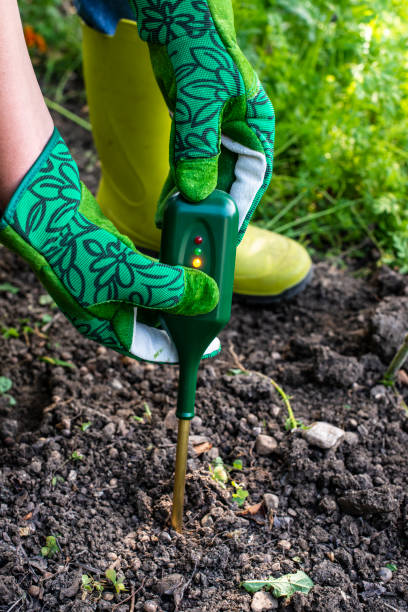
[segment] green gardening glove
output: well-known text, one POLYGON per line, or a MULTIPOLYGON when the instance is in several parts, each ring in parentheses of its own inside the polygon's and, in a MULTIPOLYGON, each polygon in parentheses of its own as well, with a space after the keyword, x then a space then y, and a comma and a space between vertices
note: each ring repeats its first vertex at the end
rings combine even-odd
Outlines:
MULTIPOLYGON (((129 238, 119 233, 112 223, 104 217, 95 199, 80 181, 77 167, 59 133, 55 130, 45 149, 24 178, 11 200, 0 222, 0 242, 19 254, 31 265, 38 277, 67 317, 82 334, 123 354, 150 361, 172 363, 177 362, 178 356, 174 345, 166 332, 156 327, 157 319, 153 309, 188 315, 202 314, 212 310, 217 303, 219 294, 215 281, 200 271, 158 263, 138 252, 129 238)), ((210 356, 219 351, 219 342, 216 338, 204 356, 210 356)))
POLYGON ((170 175, 164 187, 156 221, 160 225, 164 201, 172 190, 178 189, 187 200, 199 201, 205 198, 217 187, 228 191, 236 202, 239 213, 239 230, 238 243, 242 239, 251 217, 271 179, 273 160, 274 126, 274 110, 255 73, 237 45, 231 0, 128 0, 134 10, 141 38, 148 42, 154 71, 159 85, 173 117, 170 147, 170 175))

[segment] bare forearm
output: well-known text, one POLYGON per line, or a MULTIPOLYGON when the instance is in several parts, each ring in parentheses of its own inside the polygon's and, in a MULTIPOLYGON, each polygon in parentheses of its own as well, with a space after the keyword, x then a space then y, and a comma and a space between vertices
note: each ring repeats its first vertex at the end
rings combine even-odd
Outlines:
POLYGON ((19 183, 39 154, 52 133, 53 123, 44 101, 34 73, 24 38, 17 0, 6 0, 0 3, 0 20, 1 26, 0 51, 0 210, 4 208, 19 183))

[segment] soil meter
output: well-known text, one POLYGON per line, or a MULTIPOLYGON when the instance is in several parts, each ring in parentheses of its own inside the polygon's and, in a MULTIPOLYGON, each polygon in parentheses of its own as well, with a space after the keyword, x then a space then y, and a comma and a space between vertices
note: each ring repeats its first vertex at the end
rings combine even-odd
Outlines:
POLYGON ((198 203, 188 203, 178 195, 171 196, 166 204, 163 220, 160 259, 163 263, 174 265, 182 265, 202 270, 214 279, 219 287, 220 299, 215 309, 207 314, 193 317, 163 313, 162 318, 163 323, 173 340, 179 354, 179 374, 178 395, 176 416, 179 420, 172 516, 172 525, 178 531, 182 530, 185 479, 190 421, 195 415, 194 409, 198 369, 202 356, 209 345, 229 320, 231 312, 237 236, 238 230, 238 212, 234 200, 223 191, 215 190, 209 197, 198 203))

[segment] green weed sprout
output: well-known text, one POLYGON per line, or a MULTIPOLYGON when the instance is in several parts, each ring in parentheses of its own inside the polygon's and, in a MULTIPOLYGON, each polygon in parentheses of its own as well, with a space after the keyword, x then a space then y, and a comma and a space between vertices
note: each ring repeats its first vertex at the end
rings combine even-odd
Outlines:
POLYGON ((106 578, 112 583, 114 587, 117 594, 119 594, 127 590, 121 578, 117 577, 116 571, 113 569, 107 569, 105 573, 106 578))
POLYGON ((389 386, 393 386, 397 372, 399 371, 405 362, 408 356, 408 335, 407 333, 402 344, 395 355, 385 373, 382 381, 384 385, 389 386))
POLYGON ((255 375, 265 379, 271 384, 281 397, 287 410, 288 417, 285 423, 285 430, 290 431, 297 429, 307 429, 307 427, 300 421, 296 419, 290 403, 290 398, 280 386, 271 378, 263 373, 246 369, 241 363, 231 343, 230 342, 229 349, 237 368, 235 369, 230 369, 229 371, 232 375, 243 374, 250 375, 255 375))
POLYGON ((249 496, 249 492, 246 490, 240 485, 234 481, 231 481, 231 485, 235 488, 235 492, 232 494, 232 498, 235 500, 239 507, 243 506, 247 497, 249 496))
POLYGON ((91 576, 85 574, 81 576, 82 584, 82 600, 85 600, 88 594, 92 594, 95 590, 97 593, 97 601, 101 597, 104 587, 101 582, 97 581, 91 576))
POLYGON ((229 478, 228 474, 225 468, 223 461, 221 457, 218 457, 214 460, 213 465, 209 464, 209 471, 213 479, 221 485, 225 490, 226 486, 227 481, 228 483, 229 478))
POLYGON ((7 393, 12 387, 13 383, 12 383, 11 379, 8 378, 4 376, 0 376, 0 396, 3 396, 8 399, 10 405, 13 406, 17 403, 13 396, 7 393))
POLYGON ((213 462, 213 464, 209 464, 209 471, 213 479, 220 484, 225 490, 229 481, 234 490, 232 497, 239 507, 243 506, 247 497, 249 496, 249 492, 246 490, 239 484, 230 478, 229 472, 236 470, 242 470, 242 461, 238 459, 234 460, 233 465, 229 466, 225 465, 221 457, 217 457, 213 462))
POLYGON ((71 459, 75 461, 82 461, 84 458, 85 457, 78 452, 79 451, 75 451, 77 450, 73 451, 71 455, 71 459))
POLYGON ((277 598, 284 597, 289 600, 295 592, 301 592, 307 595, 314 585, 313 581, 302 571, 298 569, 297 573, 284 575, 278 578, 269 577, 265 580, 250 580, 242 582, 241 585, 247 592, 254 593, 264 588, 272 591, 273 596, 277 598))
POLYGON ((41 555, 44 557, 52 558, 54 555, 58 553, 60 549, 59 548, 56 537, 54 536, 47 536, 46 539, 46 544, 45 546, 41 548, 41 555))
POLYGON ((132 415, 131 418, 135 421, 144 425, 145 421, 150 423, 152 419, 152 413, 149 406, 147 402, 144 402, 143 406, 144 408, 144 412, 142 417, 136 415, 132 415))

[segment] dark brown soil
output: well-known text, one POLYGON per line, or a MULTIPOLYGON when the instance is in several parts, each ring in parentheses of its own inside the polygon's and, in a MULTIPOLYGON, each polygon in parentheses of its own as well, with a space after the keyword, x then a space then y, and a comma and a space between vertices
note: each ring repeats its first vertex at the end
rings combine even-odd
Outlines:
MULTIPOLYGON (((331 261, 316 264, 314 280, 305 292, 289 303, 260 308, 234 304, 231 323, 222 335, 224 349, 219 358, 203 364, 199 375, 196 417, 191 424, 194 444, 209 441, 213 449, 199 455, 191 448, 186 491, 184 535, 177 535, 169 526, 176 435, 170 413, 176 402, 177 368, 142 364, 120 356, 80 337, 57 311, 39 301, 44 292, 26 264, 2 247, 0 251, 0 284, 8 282, 19 288, 18 293, 0 292, 0 328, 17 328, 19 338, 0 336, 0 374, 11 379, 16 406, 0 396, 0 611, 45 611, 140 610, 207 612, 238 612, 250 610, 252 597, 239 587, 241 580, 281 575, 303 569, 316 583, 309 595, 295 594, 287 609, 298 611, 408 611, 407 519, 407 477, 408 417, 402 398, 408 401, 407 373, 401 372, 396 391, 377 383, 408 327, 408 280, 387 269, 344 268, 331 261), (331 423, 349 432, 336 448, 326 451, 309 445, 300 431, 285 432, 286 413, 279 396, 264 378, 237 373, 230 345, 246 368, 271 376, 290 394, 296 417, 307 424, 317 420, 331 423), (246 507, 263 500, 264 493, 272 493, 279 497, 278 509, 267 517, 264 505, 256 515, 243 515, 231 497, 232 487, 222 488, 209 474, 208 465, 218 453, 229 466, 239 457, 244 470, 232 474, 249 492, 246 507), (100 580, 110 565, 122 574, 128 591, 119 597, 106 588, 99 602, 92 594, 82 598, 81 574, 100 580), (258 455, 254 442, 260 433, 275 437, 277 448, 270 456, 258 455), (60 551, 50 559, 39 553, 48 535, 56 536, 60 551), (397 566, 389 582, 383 569, 388 562, 397 566), (74 368, 42 361, 46 357, 72 363, 74 368), (134 420, 145 413, 145 402, 152 412, 151 419, 134 420), (83 459, 71 457, 75 450, 83 459)), ((96 160, 89 137, 60 122, 62 131, 73 148, 85 179, 94 189, 97 181, 96 160)))

